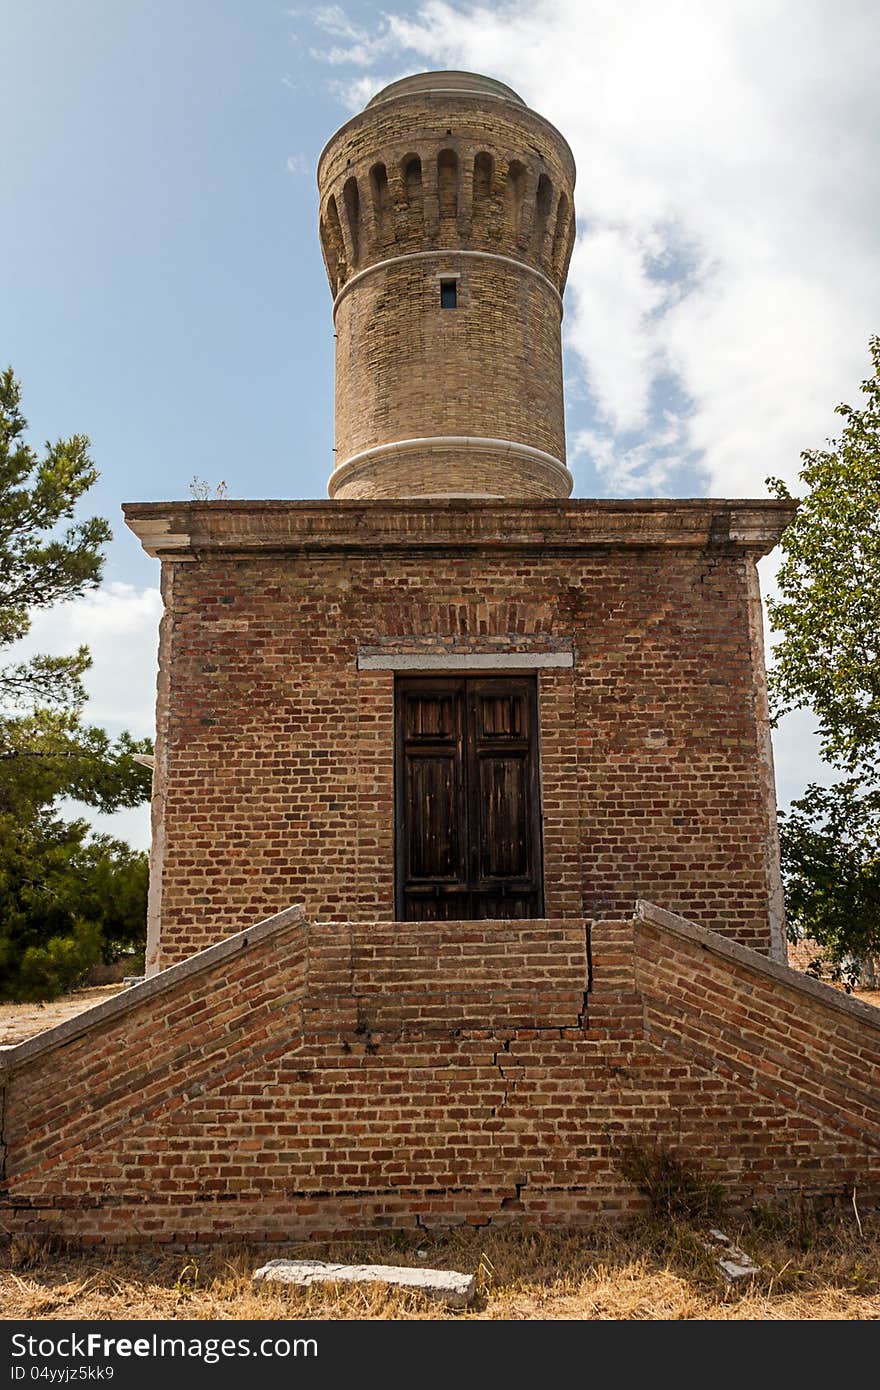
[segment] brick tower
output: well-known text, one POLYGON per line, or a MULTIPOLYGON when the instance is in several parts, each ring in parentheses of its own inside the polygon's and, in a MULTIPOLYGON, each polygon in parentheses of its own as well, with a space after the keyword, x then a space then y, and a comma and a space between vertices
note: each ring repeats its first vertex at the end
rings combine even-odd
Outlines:
POLYGON ((408 77, 385 88, 331 138, 319 159, 320 237, 332 294, 336 337, 336 459, 328 490, 333 498, 445 497, 565 498, 573 485, 565 464, 561 347, 562 294, 574 239, 573 194, 576 166, 561 134, 502 83, 469 73, 439 72, 408 77))

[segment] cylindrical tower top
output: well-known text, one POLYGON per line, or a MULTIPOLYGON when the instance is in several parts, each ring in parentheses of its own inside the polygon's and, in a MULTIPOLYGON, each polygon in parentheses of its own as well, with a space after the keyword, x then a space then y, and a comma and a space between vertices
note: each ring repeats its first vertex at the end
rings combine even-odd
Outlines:
POLYGON ((575 170, 570 148, 557 130, 504 84, 478 74, 438 71, 405 78, 383 89, 327 143, 318 165, 321 242, 334 302, 336 333, 336 460, 328 491, 335 497, 449 496, 551 497, 568 495, 572 481, 565 467, 560 325, 562 296, 574 237, 573 193, 575 170))
POLYGON ((399 96, 417 93, 450 93, 469 92, 512 101, 524 106, 522 98, 511 88, 497 80, 484 75, 461 71, 442 70, 411 75, 388 85, 370 99, 367 109, 388 100, 392 100, 399 96))

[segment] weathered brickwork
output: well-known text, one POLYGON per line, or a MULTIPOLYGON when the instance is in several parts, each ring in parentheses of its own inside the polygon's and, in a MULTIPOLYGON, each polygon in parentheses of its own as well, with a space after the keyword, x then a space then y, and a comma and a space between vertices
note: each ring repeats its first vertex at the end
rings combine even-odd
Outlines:
POLYGON ((318 920, 377 921, 393 915, 393 672, 359 669, 359 654, 386 651, 463 656, 568 650, 573 666, 539 670, 540 757, 546 911, 550 917, 618 916, 640 895, 764 951, 774 950, 768 829, 773 814, 758 754, 762 733, 758 666, 748 627, 749 570, 791 514, 782 504, 655 503, 423 504, 149 504, 126 509, 130 524, 168 560, 158 735, 158 845, 153 868, 155 923, 161 922, 161 965, 181 960, 214 941, 219 925, 232 932, 296 899, 318 920))
POLYGON ((591 924, 581 921, 310 925, 291 910, 0 1056, 5 1164, 0 1219, 15 1234, 55 1232, 80 1241, 203 1241, 227 1237, 280 1241, 338 1232, 473 1223, 577 1224, 632 1213, 642 1200, 618 1170, 624 1139, 667 1143, 740 1202, 769 1201, 792 1195, 880 1198, 880 1013, 708 932, 643 905, 636 919, 591 924))
POLYGON ((544 272, 562 291, 575 236, 572 195, 576 166, 570 149, 560 132, 506 87, 498 97, 485 90, 486 79, 473 75, 471 90, 450 91, 447 81, 435 87, 430 73, 386 89, 332 136, 318 160, 318 182, 321 195, 321 241, 334 294, 352 275, 398 251, 416 252, 426 247, 466 246, 516 257, 544 272), (549 199, 544 184, 540 203, 537 189, 543 175, 550 187, 549 199), (456 156, 442 161, 441 152, 456 156))
MULTIPOLYGON (((340 463, 363 450, 392 441, 441 436, 515 440, 564 459, 560 305, 540 280, 500 261, 462 263, 458 307, 453 313, 439 309, 438 269, 443 259, 397 262, 365 280, 340 303, 337 315, 336 396, 336 455, 340 463)), ((344 466, 347 487, 339 491, 337 478, 330 486, 338 496, 402 496, 423 494, 427 488, 439 493, 506 491, 497 448, 487 443, 481 451, 450 445, 440 453, 421 444, 361 464, 361 491, 352 492, 358 464, 344 466)), ((546 469, 530 469, 528 459, 517 457, 511 460, 522 496, 558 495, 560 489, 546 469)))
POLYGON ((460 73, 409 78, 384 91, 330 140, 318 165, 321 240, 332 293, 336 334, 336 467, 329 489, 337 498, 477 494, 517 497, 566 496, 572 486, 565 459, 561 348, 562 293, 574 239, 573 195, 575 172, 571 152, 559 132, 501 84, 460 73), (441 308, 440 281, 452 277, 457 288, 454 310, 441 308), (363 452, 388 445, 402 446, 390 457, 363 452), (505 441, 541 453, 511 452, 505 441), (470 87, 450 90, 451 79, 470 87))
POLYGON ((879 1014, 776 964, 784 955, 774 784, 755 563, 775 545, 795 505, 780 501, 565 501, 560 306, 574 236, 572 154, 559 134, 505 86, 466 73, 420 75, 390 86, 332 138, 319 162, 321 241, 334 298, 337 339, 336 463, 328 502, 159 503, 126 507, 126 519, 149 553, 163 559, 147 981, 72 1021, 0 1055, 0 1227, 85 1241, 279 1240, 387 1228, 466 1223, 583 1224, 637 1210, 642 1199, 619 1171, 626 1140, 665 1144, 723 1185, 734 1203, 796 1194, 880 1198, 879 1014), (537 739, 528 689, 531 809, 539 766, 545 919, 395 923, 395 672, 537 673, 537 739))

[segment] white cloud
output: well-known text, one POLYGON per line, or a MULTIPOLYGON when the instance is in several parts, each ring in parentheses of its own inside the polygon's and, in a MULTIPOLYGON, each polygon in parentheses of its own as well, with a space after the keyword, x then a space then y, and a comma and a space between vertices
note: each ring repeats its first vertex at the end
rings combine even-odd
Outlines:
MULTIPOLYGON (((507 82, 566 135, 576 157, 579 236, 570 272, 565 326, 570 459, 578 492, 641 495, 680 489, 723 496, 765 495, 764 478, 772 472, 795 484, 800 452, 835 432, 837 401, 855 399, 867 366, 867 338, 880 327, 880 164, 875 155, 880 124, 880 48, 872 0, 831 7, 826 0, 663 0, 631 0, 625 7, 602 0, 532 0, 530 4, 424 1, 412 15, 388 10, 372 25, 351 21, 341 5, 320 9, 310 17, 333 46, 313 51, 334 69, 328 85, 349 109, 359 109, 383 84, 412 71, 448 67, 488 73, 507 82)), ((785 719, 774 737, 780 804, 799 794, 808 781, 833 776, 818 757, 814 720, 806 710, 785 719)), ((765 588, 772 587, 775 563, 763 561, 765 588)))
POLYGON ((590 391, 602 404, 602 415, 617 433, 645 428, 648 423, 652 380, 664 361, 654 316, 664 301, 664 286, 645 277, 645 258, 657 238, 650 228, 647 243, 644 234, 635 228, 603 227, 580 234, 571 268, 572 282, 577 285, 584 302, 589 304, 589 312, 576 313, 567 327, 567 343, 580 359, 590 391))
POLYGON ((321 45, 310 50, 313 58, 333 66, 368 66, 397 45, 392 23, 384 16, 373 29, 351 19, 341 5, 313 7, 307 16, 323 37, 321 45), (324 37, 336 41, 328 47, 323 41, 324 37))
MULTIPOLYGON (((28 636, 9 651, 12 660, 38 653, 61 655, 73 653, 83 644, 88 646, 94 662, 84 681, 89 695, 85 718, 115 735, 125 730, 137 737, 154 736, 158 629, 162 611, 160 592, 154 588, 138 589, 126 583, 113 583, 73 601, 35 614, 28 636)), ((140 849, 149 847, 149 808, 144 806, 104 816, 74 803, 65 803, 65 812, 86 817, 99 829, 125 839, 140 849)))
MULTIPOLYGON (((332 87, 349 106, 362 105, 387 79, 374 70, 460 67, 500 76, 564 132, 577 159, 579 242, 571 269, 566 342, 590 396, 600 478, 610 489, 648 491, 673 479, 678 469, 657 437, 674 400, 682 459, 702 471, 705 491, 721 495, 761 495, 768 472, 794 480, 802 448, 819 445, 834 426, 833 406, 854 396, 867 364, 867 339, 880 323, 880 252, 876 239, 880 178, 875 142, 880 118, 880 65, 875 6, 867 0, 832 8, 823 0, 748 0, 710 5, 703 0, 632 0, 624 7, 597 0, 537 0, 533 3, 459 4, 428 0, 411 16, 388 12, 372 26, 353 22, 341 6, 321 7, 310 17, 334 44, 321 54, 336 70, 348 63, 355 75, 333 78, 332 87)), ((573 455, 580 491, 592 484, 582 437, 573 455)))
POLYGON ((86 718, 115 733, 124 729, 138 737, 154 735, 158 634, 158 625, 163 608, 158 588, 138 589, 126 583, 112 583, 68 603, 34 613, 31 628, 26 638, 10 651, 14 660, 38 653, 61 655, 74 653, 80 645, 88 645, 93 664, 84 681, 89 697, 86 718))
POLYGON ((304 153, 297 153, 288 156, 286 163, 287 172, 296 175, 307 174, 311 172, 312 167, 312 163, 304 153))
POLYGON ((609 481, 618 496, 643 496, 647 493, 661 494, 680 465, 687 427, 674 411, 666 411, 660 421, 650 441, 621 446, 608 434, 596 429, 581 429, 568 441, 569 467, 576 471, 579 459, 588 458, 599 477, 609 481))
POLYGON ((784 717, 773 732, 773 747, 778 805, 785 810, 791 801, 801 796, 809 782, 827 786, 838 780, 840 775, 823 762, 818 752, 817 723, 810 710, 797 710, 784 717))
MULTIPOLYGON (((370 32, 352 20, 341 5, 312 6, 310 13, 313 22, 324 32, 330 36, 354 44, 356 48, 370 32)), ((295 14, 294 10, 288 13, 295 14)), ((299 11, 301 16, 304 11, 299 11)))

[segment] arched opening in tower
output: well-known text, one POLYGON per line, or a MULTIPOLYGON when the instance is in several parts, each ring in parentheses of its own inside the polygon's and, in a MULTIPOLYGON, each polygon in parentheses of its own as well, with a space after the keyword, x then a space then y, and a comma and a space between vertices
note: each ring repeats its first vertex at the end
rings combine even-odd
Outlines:
POLYGON ((352 253, 352 261, 353 269, 357 267, 359 261, 360 243, 360 203, 358 186, 355 177, 350 177, 345 183, 343 191, 343 199, 352 253))
POLYGON ((475 156, 473 175, 473 189, 472 220, 475 233, 484 237, 488 230, 493 170, 493 156, 482 150, 475 156))
POLYGON ((423 233, 424 221, 423 206, 422 167, 419 155, 409 155, 402 162, 406 230, 410 237, 421 239, 423 233))
POLYGON ((552 268, 555 276, 559 277, 563 272, 567 256, 567 250, 569 239, 570 209, 569 201, 565 193, 562 193, 558 201, 556 221, 552 252, 552 268))
POLYGON ((438 191, 439 213, 441 228, 441 239, 444 240, 454 231, 458 212, 458 158, 453 150, 445 149, 440 151, 437 164, 438 172, 438 191))
POLYGON ((378 162, 371 167, 369 178, 376 235, 379 244, 384 246, 393 242, 393 227, 391 223, 390 200, 387 171, 384 163, 378 162))
POLYGON ((553 200, 553 188, 550 178, 543 172, 539 178, 537 188, 534 220, 532 230, 531 247, 532 255, 537 259, 541 259, 548 229, 553 200))
POLYGON ((505 194, 505 225, 508 232, 515 240, 519 237, 522 227, 525 193, 526 173, 525 167, 519 160, 511 160, 508 167, 505 194))
POLYGON ((335 197, 331 195, 328 200, 326 210, 326 217, 322 220, 320 230, 322 244, 334 294, 338 292, 347 275, 345 248, 335 197))

